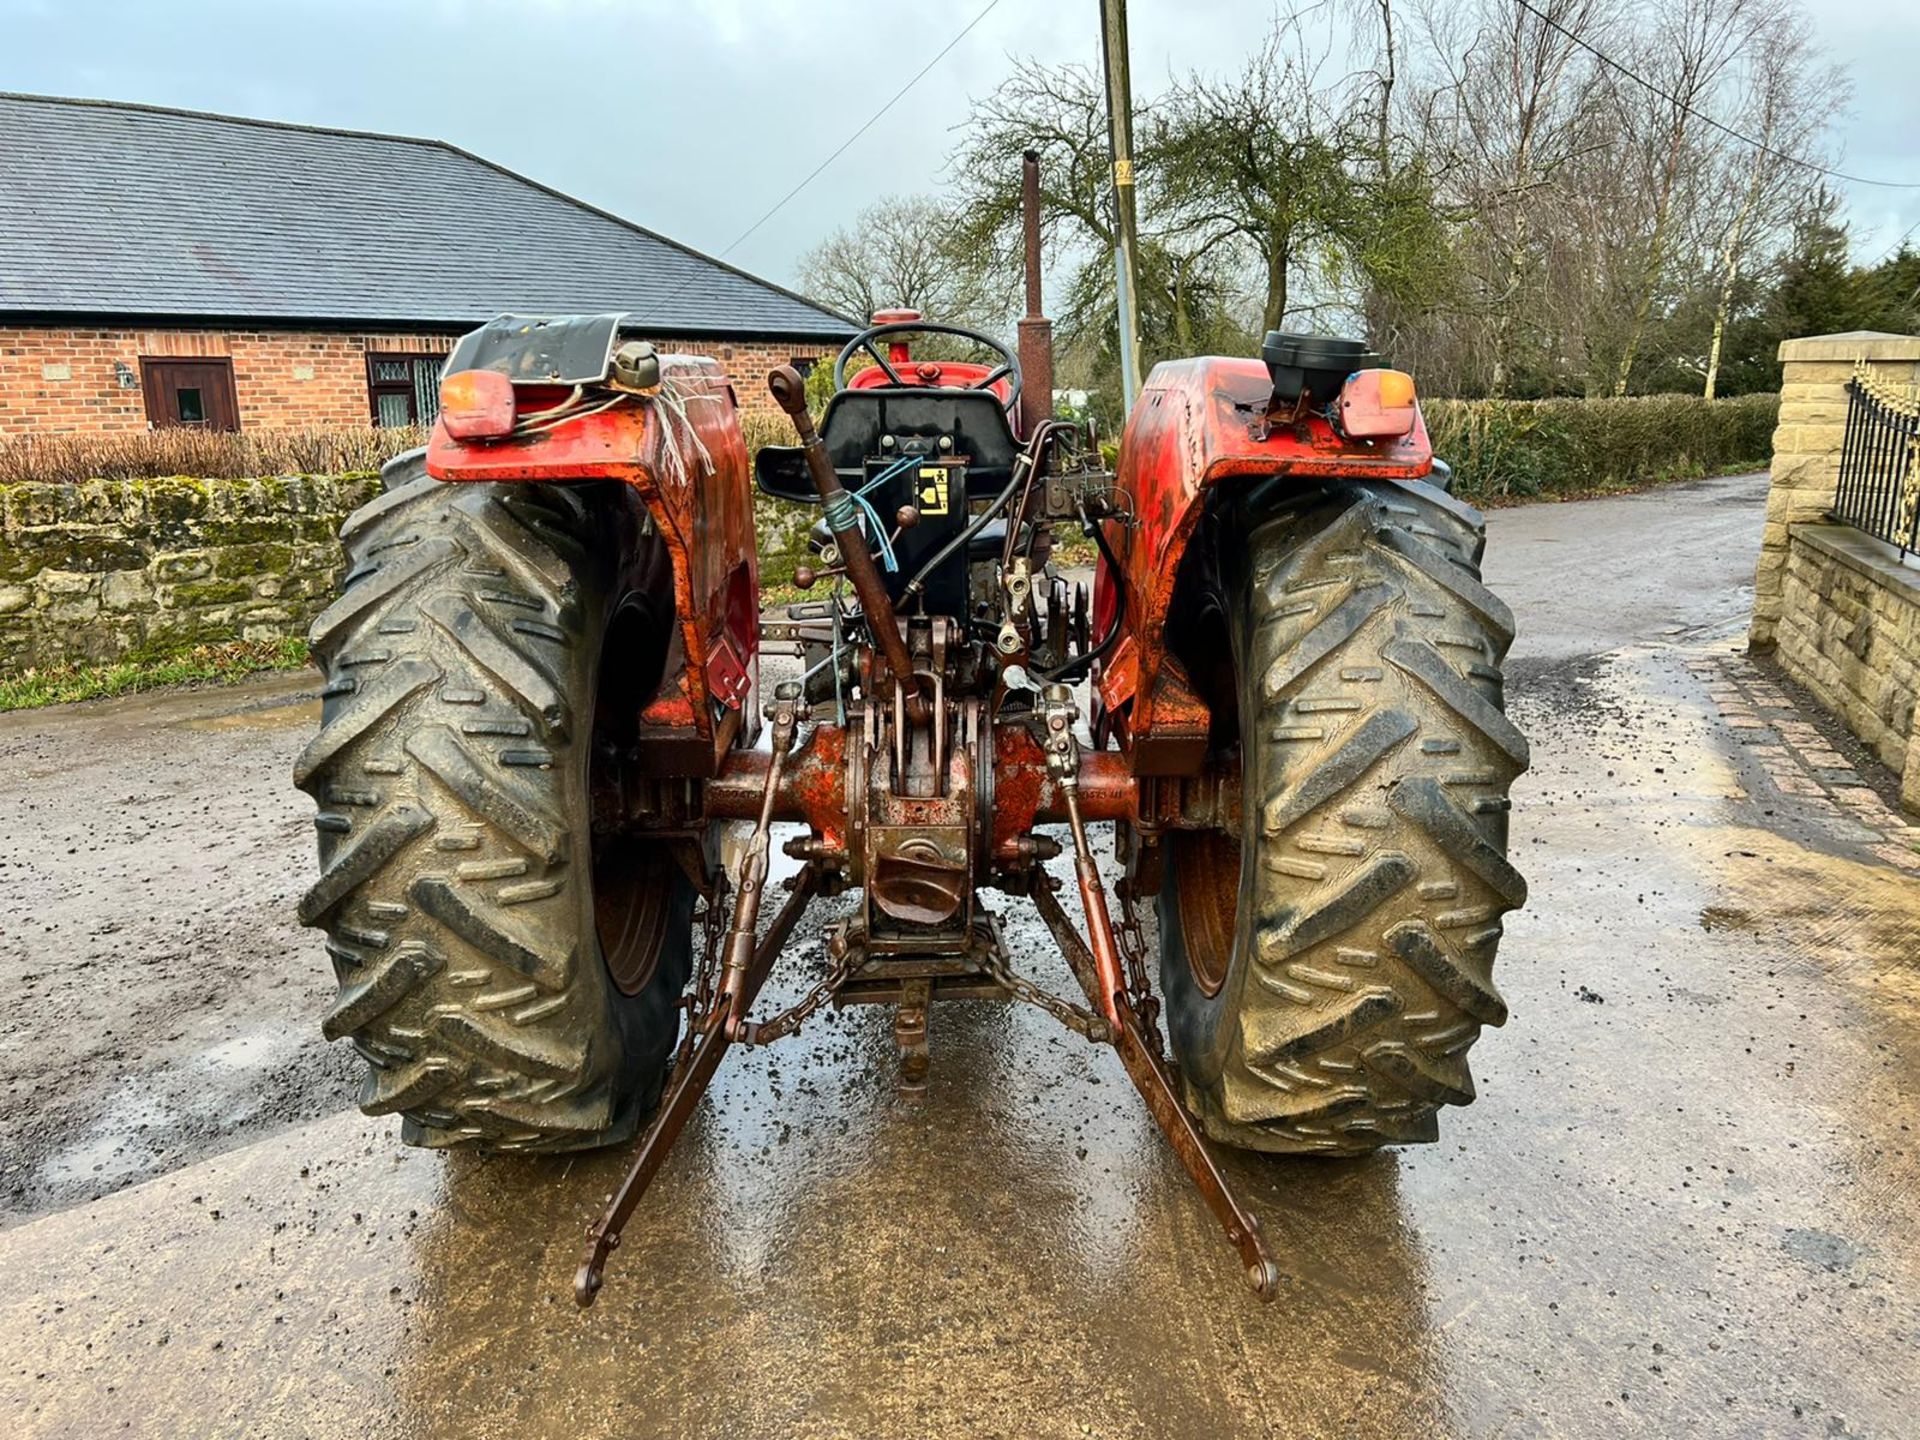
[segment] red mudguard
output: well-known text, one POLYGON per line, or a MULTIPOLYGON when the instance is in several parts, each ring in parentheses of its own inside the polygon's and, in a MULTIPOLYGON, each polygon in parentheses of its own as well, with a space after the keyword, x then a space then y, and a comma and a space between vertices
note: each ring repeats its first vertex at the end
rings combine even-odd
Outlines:
POLYGON ((1105 634, 1122 588, 1125 592, 1125 632, 1097 678, 1098 701, 1135 774, 1183 774, 1196 772, 1204 756, 1209 714, 1167 649, 1164 626, 1183 556, 1210 487, 1278 476, 1307 480, 1331 478, 1419 478, 1432 471, 1432 452, 1424 421, 1417 413, 1411 433, 1387 440, 1348 439, 1318 413, 1294 420, 1268 422, 1271 375, 1258 359, 1200 357, 1156 365, 1129 417, 1120 448, 1118 484, 1136 522, 1108 522, 1106 536, 1120 564, 1117 572, 1102 560, 1096 574, 1093 634, 1105 634))
POLYGON ((750 470, 733 388, 718 363, 705 357, 662 355, 662 395, 579 416, 530 436, 478 443, 456 441, 436 422, 428 447, 427 470, 436 479, 455 482, 563 482, 615 479, 635 487, 648 509, 671 556, 681 644, 677 680, 673 672, 641 717, 641 743, 652 744, 656 773, 712 774, 743 723, 743 709, 757 678, 758 590, 750 470))

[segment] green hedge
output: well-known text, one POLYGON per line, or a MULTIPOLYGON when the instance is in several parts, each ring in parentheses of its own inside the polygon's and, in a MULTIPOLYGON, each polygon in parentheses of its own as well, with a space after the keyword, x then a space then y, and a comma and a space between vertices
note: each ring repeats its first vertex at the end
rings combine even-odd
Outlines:
POLYGON ((1661 481, 1767 467, 1778 410, 1778 395, 1763 394, 1711 401, 1684 395, 1529 401, 1427 401, 1422 404, 1436 455, 1453 465, 1456 494, 1485 498, 1571 495, 1627 489, 1661 481))

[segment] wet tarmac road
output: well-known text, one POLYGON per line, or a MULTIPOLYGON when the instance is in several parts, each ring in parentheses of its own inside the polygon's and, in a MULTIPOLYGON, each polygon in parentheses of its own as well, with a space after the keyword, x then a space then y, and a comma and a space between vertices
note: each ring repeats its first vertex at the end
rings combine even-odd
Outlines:
MULTIPOLYGON (((0 1240, 0 1433, 11 1435, 1578 1435, 1913 1435, 1920 1378, 1920 969, 1920 883, 1914 838, 1736 650, 1763 491, 1738 479, 1632 499, 1499 513, 1489 571, 1521 616, 1513 709, 1534 742, 1535 768, 1516 788, 1514 847, 1533 897, 1510 921, 1499 974, 1514 1017, 1473 1051, 1480 1102, 1444 1117, 1442 1144, 1337 1164, 1229 1159, 1277 1248, 1287 1278, 1277 1304, 1259 1307, 1113 1060, 1030 1012, 977 1004, 935 1012, 931 1088, 917 1103, 896 1096, 887 1017, 852 1011, 772 1050, 733 1057, 627 1237, 598 1307, 582 1317, 567 1295, 582 1228, 623 1161, 505 1162, 401 1150, 393 1123, 341 1112, 347 1089, 327 1072, 289 1099, 327 1117, 296 1127, 234 1099, 199 1132, 150 1124, 150 1155, 115 1179, 72 1153, 101 1112, 71 1107, 66 1149, 40 1147, 0 1240), (1691 546, 1688 565, 1623 573, 1619 625, 1607 583, 1569 585, 1581 548, 1653 546, 1667 536, 1691 546), (97 1191, 157 1177, 60 1209, 83 1174, 97 1191)), ((186 1044, 222 1034, 255 1088, 318 1044, 300 1032, 329 990, 316 946, 280 920, 310 865, 303 813, 279 793, 305 720, 299 707, 217 716, 247 694, 1 721, 0 978, 41 975, 0 1030, 7 1154, 60 1085, 188 1098, 209 1086, 186 1044), (159 715, 181 781, 153 800, 153 824, 236 834, 201 861, 150 844, 106 804, 159 715), (177 1010, 189 961, 210 977, 255 976, 171 1026, 101 1022, 116 986, 148 1017, 177 1010), (173 934, 187 960, 142 966, 134 938, 173 934), (137 889, 137 868, 172 858, 190 871, 137 889), (128 918, 107 937, 77 927, 96 905, 128 918), (55 967, 79 943, 85 986, 55 967), (146 1011, 152 971, 176 977, 146 1011)), ((1065 980, 1032 926, 1018 927, 1015 951, 1029 972, 1065 980)))
POLYGON ((292 910, 312 871, 312 804, 288 784, 290 761, 316 721, 315 677, 303 674, 243 686, 0 716, 0 989, 12 1002, 0 1011, 0 1228, 41 1211, 79 1203, 281 1127, 334 1113, 351 1104, 354 1055, 319 1042, 312 1017, 331 986, 292 910))

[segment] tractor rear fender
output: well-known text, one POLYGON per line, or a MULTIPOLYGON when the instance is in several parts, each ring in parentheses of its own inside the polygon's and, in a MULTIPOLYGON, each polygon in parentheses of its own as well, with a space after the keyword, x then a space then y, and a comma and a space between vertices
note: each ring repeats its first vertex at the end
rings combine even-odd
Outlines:
MULTIPOLYGON (((497 440, 463 441, 449 435, 444 419, 436 421, 427 450, 427 473, 446 482, 580 483, 617 480, 636 490, 671 559, 678 632, 664 680, 639 717, 639 741, 655 774, 711 776, 742 731, 757 731, 757 714, 749 699, 757 683, 758 585, 750 468, 733 387, 716 361, 703 356, 661 355, 662 386, 653 394, 624 397, 607 409, 588 408, 550 427, 497 440)), ((561 401, 567 392, 518 389, 520 413, 561 401)))
POLYGON ((1106 522, 1106 539, 1119 566, 1101 560, 1096 573, 1093 632, 1106 635, 1124 595, 1121 636, 1096 681, 1100 707, 1136 775, 1178 775, 1198 772, 1206 753, 1211 718, 1208 705, 1170 649, 1167 628, 1172 604, 1188 560, 1188 545, 1214 491, 1234 490, 1254 511, 1299 490, 1348 479, 1424 479, 1435 467, 1423 417, 1403 436, 1378 440, 1348 439, 1318 412, 1278 421, 1268 417, 1273 378, 1259 359, 1200 357, 1156 365, 1131 413, 1119 447, 1118 488, 1132 518, 1106 522))

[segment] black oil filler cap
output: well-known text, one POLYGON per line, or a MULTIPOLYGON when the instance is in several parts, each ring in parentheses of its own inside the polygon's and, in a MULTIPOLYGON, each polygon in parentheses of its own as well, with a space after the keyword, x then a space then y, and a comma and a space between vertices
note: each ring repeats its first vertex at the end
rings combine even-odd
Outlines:
POLYGON ((1330 401, 1350 374, 1357 370, 1381 367, 1382 359, 1362 340, 1272 330, 1266 333, 1261 355, 1272 377, 1275 399, 1292 402, 1305 392, 1318 402, 1330 401))

